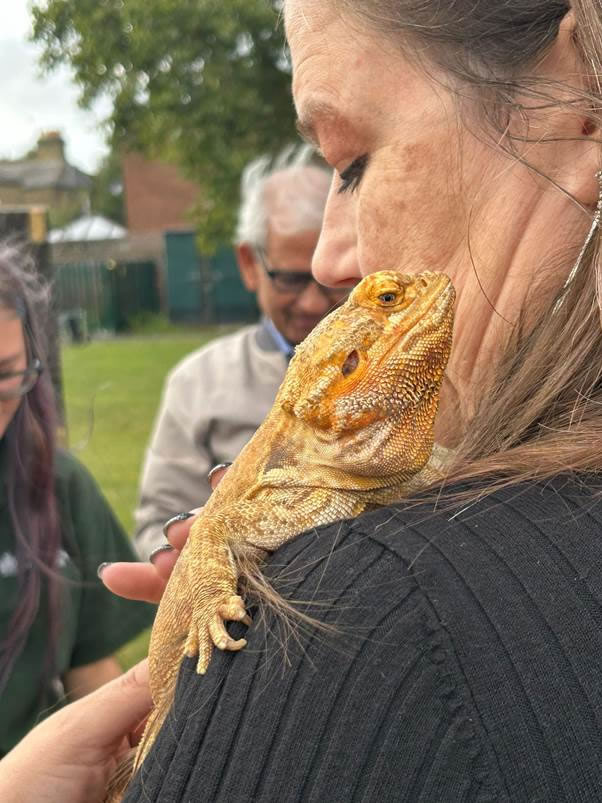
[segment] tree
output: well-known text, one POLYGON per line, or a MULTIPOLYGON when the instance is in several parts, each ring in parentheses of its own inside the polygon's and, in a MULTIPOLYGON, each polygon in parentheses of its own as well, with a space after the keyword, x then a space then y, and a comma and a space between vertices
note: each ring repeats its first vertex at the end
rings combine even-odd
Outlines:
POLYGON ((39 0, 33 8, 34 28, 33 38, 44 46, 43 63, 49 70, 63 63, 71 67, 82 90, 81 102, 85 107, 104 92, 115 100, 111 123, 113 148, 141 149, 151 157, 165 158, 177 164, 203 188, 203 201, 197 212, 200 242, 207 250, 231 237, 242 167, 258 154, 274 151, 295 138, 290 85, 290 69, 278 20, 280 0, 58 0, 39 0))

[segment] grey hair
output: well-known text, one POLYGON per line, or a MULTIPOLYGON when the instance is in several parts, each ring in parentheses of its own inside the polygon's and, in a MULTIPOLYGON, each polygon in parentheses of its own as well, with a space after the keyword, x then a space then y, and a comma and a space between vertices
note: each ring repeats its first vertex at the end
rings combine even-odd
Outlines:
POLYGON ((241 199, 235 236, 235 244, 246 243, 254 247, 266 248, 267 243, 268 223, 280 233, 295 233, 320 229, 332 173, 327 168, 316 161, 317 155, 313 147, 307 144, 286 146, 275 158, 265 155, 254 160, 244 169, 241 180, 241 199))

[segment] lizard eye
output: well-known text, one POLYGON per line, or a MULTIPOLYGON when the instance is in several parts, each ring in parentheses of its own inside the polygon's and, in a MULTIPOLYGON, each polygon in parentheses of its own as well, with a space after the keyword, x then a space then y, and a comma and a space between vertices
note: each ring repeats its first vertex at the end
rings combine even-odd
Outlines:
POLYGON ((341 371, 343 376, 347 376, 355 371, 359 363, 359 356, 357 351, 353 350, 347 357, 345 361, 342 366, 341 371))
POLYGON ((390 305, 394 304, 397 300, 398 295, 394 292, 390 291, 391 292, 386 292, 378 296, 379 301, 386 305, 390 305))

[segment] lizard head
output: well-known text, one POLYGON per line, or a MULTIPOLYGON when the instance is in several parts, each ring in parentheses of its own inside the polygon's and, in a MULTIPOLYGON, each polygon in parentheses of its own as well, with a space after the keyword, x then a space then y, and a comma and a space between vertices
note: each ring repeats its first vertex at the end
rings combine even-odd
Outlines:
POLYGON ((424 272, 414 276, 387 270, 368 275, 354 289, 345 303, 327 316, 297 348, 277 400, 284 411, 311 427, 320 442, 325 461, 330 462, 329 453, 341 468, 352 469, 357 473, 373 472, 376 462, 383 473, 394 474, 406 466, 413 471, 422 467, 430 454, 440 386, 451 348, 455 293, 449 278, 442 273, 424 272))

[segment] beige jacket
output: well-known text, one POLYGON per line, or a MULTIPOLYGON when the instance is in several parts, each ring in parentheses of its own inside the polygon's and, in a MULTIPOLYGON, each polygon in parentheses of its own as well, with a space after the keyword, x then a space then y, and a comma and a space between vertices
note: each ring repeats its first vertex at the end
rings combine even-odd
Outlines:
POLYGON ((170 372, 164 387, 163 396, 141 476, 139 503, 135 513, 137 550, 142 559, 147 559, 150 551, 164 542, 162 527, 166 520, 177 513, 201 506, 211 493, 206 474, 215 464, 234 460, 268 413, 287 369, 287 360, 261 323, 216 340, 189 355, 170 372))

